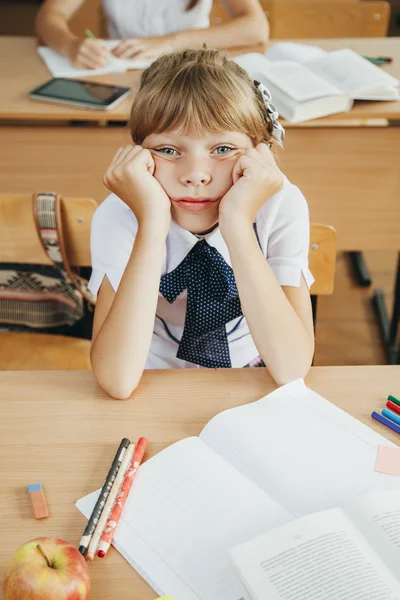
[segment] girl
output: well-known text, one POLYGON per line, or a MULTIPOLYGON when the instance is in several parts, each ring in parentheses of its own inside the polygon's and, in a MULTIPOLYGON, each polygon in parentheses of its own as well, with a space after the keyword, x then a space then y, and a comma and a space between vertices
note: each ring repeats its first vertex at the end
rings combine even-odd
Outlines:
MULTIPOLYGON (((188 47, 201 47, 203 43, 215 47, 229 47, 264 44, 268 41, 268 24, 258 0, 220 0, 231 19, 221 24, 209 27, 209 17, 212 6, 212 0, 101 0, 107 18, 110 38, 123 40, 113 53, 120 58, 152 59, 168 52, 188 47)), ((37 15, 36 30, 38 37, 66 57, 77 67, 81 69, 103 67, 108 61, 108 50, 94 40, 80 38, 72 33, 68 25, 69 20, 82 5, 85 0, 45 0, 37 15)))
POLYGON ((307 204, 300 191, 282 175, 269 148, 276 140, 282 142, 283 134, 266 88, 250 79, 245 71, 220 51, 203 49, 182 51, 161 57, 143 73, 140 89, 133 103, 130 125, 134 145, 118 149, 103 180, 112 193, 96 211, 92 225, 92 275, 89 286, 93 293, 99 291, 94 320, 91 359, 94 373, 100 385, 115 398, 127 398, 137 386, 144 368, 197 367, 239 367, 265 364, 278 384, 306 375, 312 361, 314 341, 309 289, 313 279, 308 269, 309 221, 307 204))

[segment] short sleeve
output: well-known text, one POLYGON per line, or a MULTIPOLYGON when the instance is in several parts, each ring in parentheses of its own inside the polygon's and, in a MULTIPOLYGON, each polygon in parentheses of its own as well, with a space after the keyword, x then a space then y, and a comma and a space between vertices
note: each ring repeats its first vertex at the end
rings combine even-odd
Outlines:
POLYGON ((260 242, 268 262, 281 286, 288 286, 299 287, 302 273, 309 289, 314 281, 308 266, 308 260, 310 237, 310 224, 308 206, 306 200, 300 190, 286 179, 281 191, 265 203, 258 216, 256 224, 259 234, 260 242))
POLYGON ((97 294, 106 274, 115 292, 117 290, 132 250, 137 229, 137 222, 133 213, 126 204, 112 193, 96 210, 93 217, 91 227, 91 249, 92 271, 88 286, 92 293, 97 294))

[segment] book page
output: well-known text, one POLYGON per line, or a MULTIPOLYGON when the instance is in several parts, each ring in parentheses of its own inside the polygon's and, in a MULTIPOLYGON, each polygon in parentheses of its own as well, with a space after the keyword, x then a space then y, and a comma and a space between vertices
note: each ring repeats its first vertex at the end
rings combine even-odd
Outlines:
POLYGON ((385 489, 400 490, 400 479, 374 471, 378 445, 383 444, 394 446, 391 442, 306 387, 302 380, 298 380, 278 389, 261 400, 220 413, 207 424, 200 435, 202 440, 270 495, 296 517, 339 506, 364 493, 385 489))
POLYGON ((342 92, 325 79, 301 64, 293 61, 271 61, 259 54, 255 53, 244 54, 233 59, 247 71, 251 78, 261 81, 267 86, 271 83, 290 98, 298 103, 329 96, 341 96, 342 92))
POLYGON ((347 49, 331 52, 325 57, 314 59, 307 62, 306 66, 315 73, 325 78, 345 94, 353 98, 357 98, 358 94, 369 93, 376 91, 382 96, 384 92, 385 88, 392 88, 399 83, 396 79, 375 65, 365 59, 352 50, 347 49))
POLYGON ((373 492, 365 495, 349 504, 344 507, 346 513, 358 527, 370 544, 377 552, 385 563, 400 581, 400 492, 392 491, 391 492, 384 491, 380 492, 373 492))
POLYGON ((264 56, 269 60, 276 61, 289 60, 303 64, 313 59, 325 57, 328 53, 327 51, 319 47, 305 44, 290 42, 276 42, 270 45, 264 56))
POLYGON ((391 573, 344 513, 339 509, 332 510, 315 514, 287 524, 233 549, 231 553, 231 560, 254 600, 398 600, 400 596, 400 585, 391 573))
MULTIPOLYGON (((242 588, 235 576, 229 561, 229 551, 231 547, 255 536, 261 531, 288 521, 292 517, 258 487, 197 438, 188 438, 169 447, 146 462, 140 467, 115 535, 113 544, 152 587, 160 595, 168 593, 176 600, 239 600, 243 598, 242 588)), ((88 518, 98 495, 94 493, 78 501, 77 506, 88 518)))

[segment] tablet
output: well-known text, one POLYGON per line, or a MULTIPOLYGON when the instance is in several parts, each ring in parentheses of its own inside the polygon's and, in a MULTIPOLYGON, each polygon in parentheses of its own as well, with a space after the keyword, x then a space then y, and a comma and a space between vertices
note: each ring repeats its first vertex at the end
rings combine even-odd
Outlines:
POLYGON ((106 110, 110 110, 130 93, 130 88, 118 86, 64 78, 53 78, 44 84, 33 90, 28 97, 32 99, 67 104, 95 109, 106 110))

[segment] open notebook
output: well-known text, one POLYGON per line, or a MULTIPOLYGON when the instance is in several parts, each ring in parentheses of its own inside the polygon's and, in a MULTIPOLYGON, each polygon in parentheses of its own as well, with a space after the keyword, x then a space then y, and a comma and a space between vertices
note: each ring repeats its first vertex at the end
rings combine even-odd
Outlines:
POLYGON ((310 46, 282 41, 272 46, 265 56, 257 53, 250 53, 236 57, 235 61, 248 71, 251 77, 264 83, 271 91, 273 102, 281 115, 289 121, 294 123, 350 110, 354 100, 400 100, 399 81, 383 70, 368 61, 349 48, 330 52, 310 46))
MULTIPOLYGON (((151 61, 121 59, 115 56, 110 53, 109 64, 101 68, 95 69, 78 69, 66 58, 61 55, 51 48, 44 46, 39 46, 37 51, 54 77, 72 78, 77 77, 81 77, 93 75, 100 75, 115 72, 123 72, 132 69, 143 69, 148 67, 151 61)), ((98 41, 111 50, 119 44, 119 40, 100 40, 98 41)))
MULTIPOLYGON (((114 545, 154 589, 160 595, 169 593, 176 600, 238 600, 244 597, 244 591, 229 562, 230 549, 272 528, 317 511, 336 507, 364 493, 385 489, 400 490, 400 479, 379 473, 374 468, 379 444, 394 445, 308 388, 301 379, 278 389, 261 400, 220 413, 209 422, 198 437, 191 437, 170 446, 143 464, 140 469, 114 538, 114 545)), ((99 493, 95 492, 78 501, 77 506, 88 518, 99 493)))

